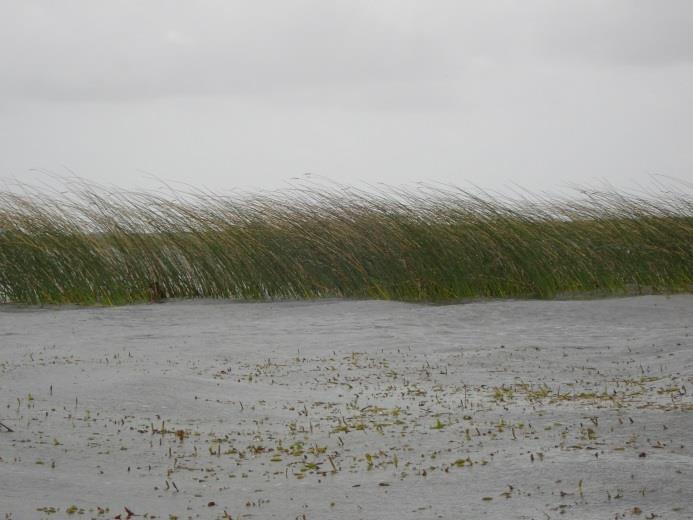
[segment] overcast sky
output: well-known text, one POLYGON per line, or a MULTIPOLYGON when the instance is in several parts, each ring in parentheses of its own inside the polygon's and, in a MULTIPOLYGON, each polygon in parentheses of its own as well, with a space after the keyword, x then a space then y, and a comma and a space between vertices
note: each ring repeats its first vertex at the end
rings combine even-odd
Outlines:
POLYGON ((570 183, 610 182, 625 187, 647 182, 652 173, 693 180, 693 0, 597 0, 435 1, 431 0, 195 1, 0 0, 0 179, 34 180, 33 170, 66 173, 127 187, 153 187, 152 176, 216 189, 276 187, 307 172, 350 184, 361 182, 399 184, 420 181, 474 184, 494 189, 516 183, 531 189, 555 189, 570 183))

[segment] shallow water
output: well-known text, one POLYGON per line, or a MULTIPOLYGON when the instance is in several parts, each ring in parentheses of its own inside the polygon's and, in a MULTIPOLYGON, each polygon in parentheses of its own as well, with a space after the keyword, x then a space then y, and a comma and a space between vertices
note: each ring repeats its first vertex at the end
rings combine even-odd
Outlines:
POLYGON ((329 301, 269 303, 185 302, 109 308, 0 308, 0 421, 15 431, 0 433, 0 511, 12 518, 62 518, 72 504, 87 517, 127 517, 125 507, 137 514, 202 518, 455 518, 590 518, 637 517, 690 518, 693 510, 693 450, 690 433, 693 428, 693 295, 573 301, 509 301, 437 306, 375 301, 329 301))

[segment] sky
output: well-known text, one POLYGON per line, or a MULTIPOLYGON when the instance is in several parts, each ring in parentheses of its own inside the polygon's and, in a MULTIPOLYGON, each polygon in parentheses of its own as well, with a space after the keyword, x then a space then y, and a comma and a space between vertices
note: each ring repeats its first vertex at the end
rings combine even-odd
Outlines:
POLYGON ((273 189, 307 177, 349 184, 447 183, 501 190, 513 185, 543 191, 604 182, 627 188, 648 184, 655 176, 693 181, 693 3, 689 0, 531 0, 502 1, 318 0, 239 1, 233 0, 118 0, 0 0, 0 181, 36 182, 47 175, 72 176, 133 189, 188 185, 214 190, 273 189))

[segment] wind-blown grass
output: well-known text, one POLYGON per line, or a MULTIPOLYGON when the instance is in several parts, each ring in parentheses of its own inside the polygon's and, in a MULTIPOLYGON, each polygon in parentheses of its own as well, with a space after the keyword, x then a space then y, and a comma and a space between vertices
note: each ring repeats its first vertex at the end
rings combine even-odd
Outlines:
POLYGON ((310 188, 225 197, 202 193, 157 194, 106 190, 83 184, 61 195, 37 189, 0 192, 0 293, 5 301, 29 303, 90 303, 113 304, 148 300, 160 294, 178 298, 291 299, 326 297, 380 298, 419 301, 442 301, 482 297, 552 297, 566 293, 617 294, 645 288, 650 292, 690 291, 693 284, 693 199, 687 194, 664 191, 636 196, 610 191, 578 191, 575 198, 496 198, 451 187, 367 192, 346 188, 310 188))

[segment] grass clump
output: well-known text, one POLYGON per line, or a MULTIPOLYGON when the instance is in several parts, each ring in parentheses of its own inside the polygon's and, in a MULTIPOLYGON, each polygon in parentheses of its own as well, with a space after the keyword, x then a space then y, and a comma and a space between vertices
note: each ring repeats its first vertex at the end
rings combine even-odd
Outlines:
POLYGON ((207 193, 150 193, 106 190, 82 182, 59 194, 35 189, 0 192, 0 297, 6 301, 37 304, 49 303, 118 304, 168 297, 186 298, 207 297, 257 300, 332 297, 375 298, 436 302, 482 297, 550 298, 566 294, 622 294, 635 291, 660 292, 690 291, 693 285, 693 200, 689 195, 664 190, 637 196, 610 191, 578 191, 575 198, 524 197, 519 200, 496 198, 452 187, 366 192, 348 188, 299 188, 278 192, 222 197, 207 193))

